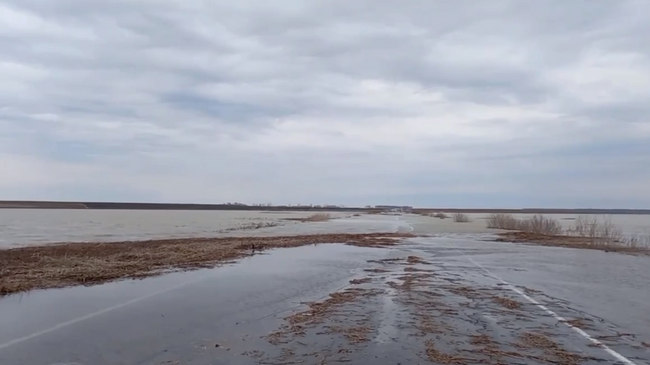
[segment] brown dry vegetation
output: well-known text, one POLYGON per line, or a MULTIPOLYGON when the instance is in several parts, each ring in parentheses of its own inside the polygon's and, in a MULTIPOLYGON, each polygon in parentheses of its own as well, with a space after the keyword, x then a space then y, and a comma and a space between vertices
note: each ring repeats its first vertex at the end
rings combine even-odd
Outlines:
POLYGON ((603 242, 595 241, 587 237, 571 236, 563 235, 555 236, 522 232, 507 232, 498 234, 500 237, 495 240, 502 242, 509 242, 530 243, 538 245, 547 246, 586 249, 596 249, 606 251, 636 254, 649 253, 650 246, 630 246, 625 244, 613 242, 603 242))
MULTIPOLYGON (((308 329, 324 323, 332 316, 344 305, 357 301, 365 297, 370 297, 379 295, 383 293, 381 290, 371 289, 350 288, 340 292, 332 293, 325 301, 305 303, 308 307, 306 310, 292 314, 285 319, 286 323, 280 329, 269 334, 266 338, 270 343, 276 345, 288 342, 291 336, 301 336, 305 334, 308 329)), ((358 325, 353 327, 333 326, 328 326, 330 333, 340 333, 351 343, 356 344, 367 341, 371 329, 362 323, 355 323, 358 325)))
POLYGON ((430 264, 421 258, 422 257, 416 256, 408 256, 406 260, 407 264, 413 265, 416 264, 430 264))
POLYGON ((640 252, 650 252, 650 237, 633 237, 625 236, 620 228, 613 224, 610 217, 600 218, 596 216, 578 216, 571 227, 564 229, 557 219, 537 215, 527 219, 520 219, 508 214, 491 214, 487 221, 488 228, 493 228, 517 231, 513 232, 501 233, 498 241, 535 243, 541 245, 579 248, 598 249, 608 251, 635 253, 640 252))
POLYGON ((535 215, 528 219, 519 219, 509 214, 493 214, 488 217, 487 224, 488 228, 492 228, 508 230, 514 230, 547 235, 559 235, 563 231, 560 222, 552 218, 548 218, 541 215, 535 215))
POLYGON ((544 358, 548 362, 570 365, 577 365, 589 359, 575 353, 569 352, 561 348, 557 343, 546 336, 546 335, 538 333, 524 333, 521 337, 521 343, 517 344, 520 348, 535 348, 543 350, 546 356, 552 358, 544 358))
POLYGON ((521 303, 515 300, 509 298, 496 296, 492 298, 494 302, 508 309, 520 309, 521 307, 521 303))
POLYGON ((298 218, 285 218, 285 220, 303 222, 324 222, 333 219, 330 213, 316 213, 306 217, 298 218))
POLYGON ((563 321, 567 324, 571 326, 583 329, 587 328, 587 326, 584 319, 580 318, 575 318, 577 319, 574 319, 563 321))
POLYGON ((356 285, 368 283, 372 281, 372 278, 367 277, 365 278, 353 279, 349 281, 350 283, 351 284, 356 285))
POLYGON ((286 248, 313 244, 340 243, 366 247, 385 246, 394 245, 399 239, 413 236, 408 234, 392 233, 375 233, 371 234, 331 234, 277 237, 242 237, 175 239, 128 242, 98 243, 68 243, 0 250, 0 296, 34 289, 62 287, 77 285, 91 285, 124 278, 138 278, 156 275, 172 270, 188 270, 213 267, 219 264, 253 254, 254 252, 272 248, 286 248))
POLYGON ((461 213, 454 213, 452 217, 454 221, 454 222, 463 223, 469 223, 470 221, 470 219, 468 215, 461 213))
POLYGON ((220 230, 219 233, 227 233, 235 231, 252 230, 280 226, 280 223, 274 222, 252 222, 254 223, 250 223, 237 226, 220 230))
POLYGON ((425 343, 426 349, 426 354, 429 360, 429 361, 440 364, 452 364, 463 365, 472 360, 460 356, 444 353, 440 351, 435 348, 435 342, 431 340, 427 340, 425 343))
POLYGON ((364 272, 377 273, 387 273, 391 271, 389 270, 376 268, 373 268, 369 269, 364 269, 364 272))
POLYGON ((303 221, 310 222, 318 222, 327 221, 333 218, 332 217, 331 215, 327 213, 317 213, 309 216, 303 219, 303 221))

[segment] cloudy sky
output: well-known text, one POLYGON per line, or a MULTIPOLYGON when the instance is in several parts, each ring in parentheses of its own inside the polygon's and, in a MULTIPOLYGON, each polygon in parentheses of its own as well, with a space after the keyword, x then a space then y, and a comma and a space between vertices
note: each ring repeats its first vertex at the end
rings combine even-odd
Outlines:
POLYGON ((0 4, 0 199, 184 202, 383 204, 470 207, 605 207, 650 208, 650 2, 614 0, 529 1, 335 0, 328 1, 106 0, 3 0, 0 4))

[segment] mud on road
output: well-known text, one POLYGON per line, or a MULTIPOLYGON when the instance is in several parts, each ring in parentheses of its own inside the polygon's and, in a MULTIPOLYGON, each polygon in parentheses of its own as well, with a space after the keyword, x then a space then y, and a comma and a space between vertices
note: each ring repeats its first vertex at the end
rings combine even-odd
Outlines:
POLYGON ((323 301, 305 304, 306 309, 287 316, 283 325, 264 338, 274 346, 265 352, 249 353, 261 364, 333 364, 340 363, 363 364, 527 364, 646 364, 649 358, 644 342, 630 338, 631 334, 618 333, 616 326, 547 297, 541 292, 524 287, 515 288, 499 282, 478 265, 468 268, 474 273, 459 272, 419 256, 411 256, 370 261, 366 276, 352 281, 352 287, 332 294, 323 301), (540 308, 541 302, 553 313, 562 313, 560 321, 540 308))

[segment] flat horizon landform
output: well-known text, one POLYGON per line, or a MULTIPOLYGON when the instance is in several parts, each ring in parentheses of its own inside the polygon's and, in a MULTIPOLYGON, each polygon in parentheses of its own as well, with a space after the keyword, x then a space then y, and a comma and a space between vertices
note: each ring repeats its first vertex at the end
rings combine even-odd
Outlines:
MULTIPOLYGON (((381 211, 384 206, 364 207, 345 207, 329 205, 249 205, 237 203, 215 204, 180 203, 156 203, 134 202, 79 202, 57 201, 20 201, 0 200, 0 209, 100 209, 129 210, 239 210, 262 211, 337 211, 354 212, 381 211)), ((581 208, 475 208, 413 207, 413 213, 441 212, 482 213, 561 214, 635 214, 650 215, 650 209, 631 209, 581 208)))

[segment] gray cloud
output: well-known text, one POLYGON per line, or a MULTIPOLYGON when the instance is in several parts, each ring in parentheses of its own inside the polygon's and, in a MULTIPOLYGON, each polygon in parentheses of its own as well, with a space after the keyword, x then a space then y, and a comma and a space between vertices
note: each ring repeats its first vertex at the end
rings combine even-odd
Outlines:
POLYGON ((577 205, 648 206, 649 159, 650 123, 647 118, 650 98, 650 5, 644 1, 593 2, 525 1, 456 2, 415 0, 399 4, 389 1, 289 1, 274 3, 179 0, 81 1, 10 0, 0 5, 0 170, 3 199, 41 199, 55 190, 54 198, 132 199, 139 196, 158 201, 204 201, 373 203, 405 201, 434 206, 446 196, 469 196, 476 206, 519 204, 573 206, 577 205))

